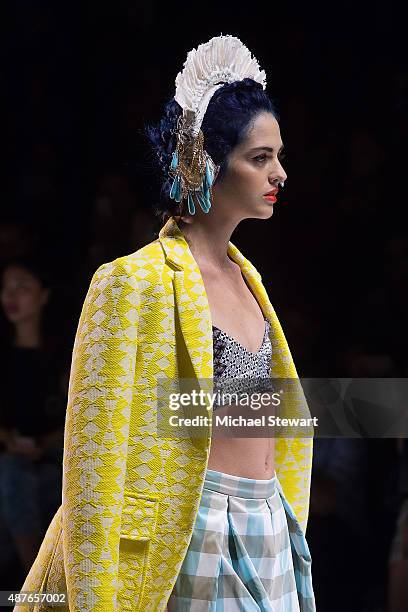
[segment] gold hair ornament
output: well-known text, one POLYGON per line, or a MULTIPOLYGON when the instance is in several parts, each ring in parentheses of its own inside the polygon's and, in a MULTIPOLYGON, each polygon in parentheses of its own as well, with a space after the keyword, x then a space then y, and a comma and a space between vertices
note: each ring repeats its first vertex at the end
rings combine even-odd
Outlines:
POLYGON ((238 38, 228 35, 221 35, 212 39, 189 52, 182 71, 177 75, 175 99, 184 111, 179 118, 175 132, 177 136, 176 148, 173 153, 169 171, 174 178, 170 192, 170 198, 181 204, 186 198, 190 215, 195 213, 194 197, 206 214, 211 207, 212 199, 212 188, 220 167, 216 165, 204 148, 204 137, 200 127, 213 93, 224 84, 250 78, 266 87, 266 73, 260 70, 258 63, 247 48, 238 38))

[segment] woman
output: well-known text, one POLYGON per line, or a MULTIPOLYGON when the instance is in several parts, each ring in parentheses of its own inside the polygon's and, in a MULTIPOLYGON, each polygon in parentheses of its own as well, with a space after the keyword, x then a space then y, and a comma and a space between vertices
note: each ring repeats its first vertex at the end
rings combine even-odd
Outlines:
POLYGON ((47 276, 39 262, 30 257, 21 257, 7 263, 2 269, 0 300, 9 331, 8 342, 4 343, 0 354, 3 383, 0 404, 0 441, 3 447, 0 453, 0 511, 1 521, 13 543, 23 570, 27 572, 35 559, 39 546, 51 519, 59 505, 61 496, 61 463, 65 406, 59 386, 58 357, 55 345, 48 331, 46 323, 50 292, 47 276))
MULTIPOLYGON (((66 610, 166 610, 218 610, 314 610, 309 551, 304 536, 308 511, 312 439, 292 436, 276 439, 275 450, 271 439, 211 441, 211 423, 196 436, 190 427, 186 435, 170 435, 159 426, 167 416, 159 402, 159 379, 200 389, 224 363, 226 355, 254 355, 252 363, 272 377, 298 378, 284 335, 257 271, 230 241, 229 236, 242 218, 270 218, 275 192, 286 176, 277 155, 283 143, 270 101, 263 93, 264 75, 238 38, 220 36, 190 53, 183 72, 177 78, 176 101, 168 105, 161 125, 147 130, 166 174, 165 189, 171 190, 164 212, 167 220, 157 239, 136 252, 101 266, 94 275, 82 311, 74 345, 65 433, 63 489, 63 503, 52 522, 23 590, 67 593, 66 610), (232 343, 214 365, 215 340, 226 345, 227 334, 232 343), (210 537, 213 532, 222 532, 222 537, 210 537), (207 515, 212 524, 202 525, 207 515)), ((244 376, 249 361, 241 360, 244 376)), ((287 414, 299 414, 292 404, 287 414)))

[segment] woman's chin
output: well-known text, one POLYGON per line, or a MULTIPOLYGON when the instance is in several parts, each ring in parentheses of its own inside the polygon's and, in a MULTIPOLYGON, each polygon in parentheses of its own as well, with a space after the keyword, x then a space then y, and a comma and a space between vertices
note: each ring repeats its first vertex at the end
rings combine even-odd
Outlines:
POLYGON ((259 204, 251 208, 248 213, 247 218, 262 219, 269 219, 273 214, 273 203, 266 203, 268 204, 259 205, 259 204))
POLYGON ((272 203, 267 203, 269 204, 263 206, 262 209, 260 217, 266 219, 270 218, 273 214, 274 211, 272 203))

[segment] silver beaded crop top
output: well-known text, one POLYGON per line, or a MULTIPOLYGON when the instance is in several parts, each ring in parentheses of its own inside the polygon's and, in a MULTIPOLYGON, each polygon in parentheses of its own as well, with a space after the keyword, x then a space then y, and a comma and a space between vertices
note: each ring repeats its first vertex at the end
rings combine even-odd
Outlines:
MULTIPOLYGON (((225 393, 260 392, 264 387, 268 387, 269 382, 272 348, 269 336, 270 322, 265 317, 265 330, 262 345, 256 353, 251 352, 221 329, 212 325, 213 333, 213 392, 225 393)), ((219 408, 222 404, 214 403, 214 409, 219 408)))

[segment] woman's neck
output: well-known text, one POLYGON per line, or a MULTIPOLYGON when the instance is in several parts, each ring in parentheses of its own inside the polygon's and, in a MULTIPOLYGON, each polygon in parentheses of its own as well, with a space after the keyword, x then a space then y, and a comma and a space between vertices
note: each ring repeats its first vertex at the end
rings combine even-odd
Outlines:
POLYGON ((16 327, 13 345, 17 347, 24 348, 41 348, 42 342, 41 333, 38 324, 34 324, 30 321, 19 323, 16 327))
POLYGON ((186 222, 181 220, 176 223, 183 234, 194 257, 198 264, 202 264, 215 269, 220 269, 233 268, 235 265, 228 256, 228 245, 232 232, 234 228, 212 224, 208 226, 206 223, 186 222))

